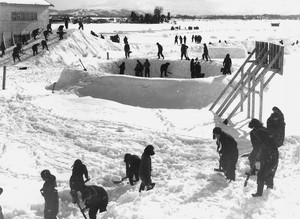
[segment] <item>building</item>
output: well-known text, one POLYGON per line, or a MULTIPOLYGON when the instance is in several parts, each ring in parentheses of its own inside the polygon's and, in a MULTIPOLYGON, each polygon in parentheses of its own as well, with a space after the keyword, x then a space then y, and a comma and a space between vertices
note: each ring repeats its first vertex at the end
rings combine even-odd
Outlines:
POLYGON ((25 36, 28 40, 30 38, 30 34, 34 29, 41 28, 39 29, 45 28, 49 22, 49 8, 52 4, 44 0, 0 0, 0 43, 3 41, 6 47, 8 47, 20 42, 21 36, 25 36))

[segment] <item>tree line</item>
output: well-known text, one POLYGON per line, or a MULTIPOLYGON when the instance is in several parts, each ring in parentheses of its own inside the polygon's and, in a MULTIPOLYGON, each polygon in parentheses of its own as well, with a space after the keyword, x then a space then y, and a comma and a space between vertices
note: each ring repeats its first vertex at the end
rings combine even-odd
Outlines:
POLYGON ((167 13, 167 15, 164 15, 163 12, 163 7, 157 6, 156 6, 153 14, 149 13, 141 14, 135 13, 137 12, 132 11, 130 16, 128 20, 129 23, 157 23, 168 22, 171 18, 170 12, 167 13))

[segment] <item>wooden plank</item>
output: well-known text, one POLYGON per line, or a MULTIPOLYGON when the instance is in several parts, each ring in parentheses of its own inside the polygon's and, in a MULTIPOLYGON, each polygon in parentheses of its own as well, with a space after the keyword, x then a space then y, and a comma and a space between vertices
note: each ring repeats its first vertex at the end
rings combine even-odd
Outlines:
MULTIPOLYGON (((253 71, 245 74, 246 80, 245 82, 244 79, 241 80, 237 83, 236 88, 235 90, 231 92, 228 97, 224 102, 225 104, 221 107, 224 107, 222 111, 219 114, 220 118, 221 117, 230 105, 234 100, 238 94, 238 92, 236 92, 239 86, 245 86, 248 82, 250 80, 251 76, 256 75, 262 67, 262 64, 265 60, 269 54, 269 50, 263 57, 258 64, 254 69, 253 71)), ((248 98, 248 95, 247 96, 248 98)))

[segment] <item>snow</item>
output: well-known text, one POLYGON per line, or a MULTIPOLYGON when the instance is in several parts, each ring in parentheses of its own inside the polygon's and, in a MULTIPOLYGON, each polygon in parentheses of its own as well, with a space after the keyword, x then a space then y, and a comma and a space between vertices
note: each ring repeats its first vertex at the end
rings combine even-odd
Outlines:
POLYGON ((86 184, 102 185, 109 194, 108 212, 98 214, 98 218, 225 218, 299 218, 300 202, 298 188, 300 181, 300 144, 298 106, 299 82, 298 62, 300 55, 300 45, 290 45, 300 38, 299 21, 283 20, 278 28, 271 27, 269 20, 252 21, 219 20, 215 21, 178 22, 182 30, 170 31, 171 24, 149 25, 127 24, 85 24, 85 31, 77 30, 78 26, 71 23, 64 40, 60 41, 55 33, 49 37, 49 51, 41 51, 35 58, 31 54, 32 41, 26 46, 20 62, 13 63, 10 48, 7 55, 0 59, 1 70, 7 65, 6 89, 0 91, 0 157, 1 187, 5 189, 0 199, 5 218, 43 218, 44 201, 38 190, 44 185, 39 173, 44 169, 49 169, 57 178, 60 203, 59 218, 70 219, 83 217, 71 200, 69 193, 69 179, 73 162, 79 158, 86 164, 92 180, 86 184), (267 119, 275 105, 282 109, 287 123, 285 145, 280 148, 280 157, 273 190, 265 190, 262 198, 252 198, 251 193, 256 192, 256 177, 251 177, 247 187, 243 187, 245 172, 249 169, 248 158, 238 158, 236 182, 227 183, 222 174, 212 171, 218 164, 215 140, 212 139, 212 129, 218 125, 237 139, 240 155, 251 150, 248 123, 244 112, 236 114, 227 127, 222 123, 222 119, 208 109, 232 77, 219 75, 224 56, 229 52, 233 60, 233 70, 236 71, 246 58, 248 52, 253 50, 255 40, 277 43, 282 39, 285 47, 284 74, 275 76, 266 90, 264 100, 263 122, 267 119), (126 174, 123 159, 125 152, 140 155, 148 144, 154 145, 156 153, 152 160, 154 189, 138 195, 139 184, 132 187, 126 182, 116 185, 111 180, 120 180, 126 174), (189 56, 201 59, 202 45, 191 43, 191 34, 201 34, 208 47, 212 62, 200 61, 206 78, 190 79, 189 62, 180 59, 180 47, 174 44, 174 34, 186 34, 189 56), (137 58, 143 62, 147 57, 151 63, 150 78, 135 78, 133 71, 137 58), (131 59, 125 60, 122 38, 127 35, 133 53, 131 59), (160 78, 159 66, 166 61, 171 63, 170 70, 172 74, 165 78, 160 78), (157 60, 156 42, 160 42, 164 48, 165 60, 157 60), (126 65, 125 75, 118 75, 116 64, 124 61, 126 65), (121 44, 110 42, 109 36, 117 33, 121 36, 121 44), (102 33, 106 39, 95 38, 90 33, 91 29, 98 34, 102 33), (184 29, 189 26, 200 26, 200 31, 184 29), (87 71, 83 69, 78 59, 81 59, 87 71), (52 94, 54 81, 56 85, 52 94), (27 66, 26 70, 18 69, 27 66), (107 51, 110 57, 107 61, 107 51))

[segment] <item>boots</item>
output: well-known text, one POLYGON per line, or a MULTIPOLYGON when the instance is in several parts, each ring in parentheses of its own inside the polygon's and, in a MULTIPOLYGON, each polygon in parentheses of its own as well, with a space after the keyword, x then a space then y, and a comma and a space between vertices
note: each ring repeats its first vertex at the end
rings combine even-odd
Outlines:
POLYGON ((252 194, 252 197, 258 197, 262 196, 263 193, 264 183, 258 183, 257 186, 257 192, 254 194, 252 194))

